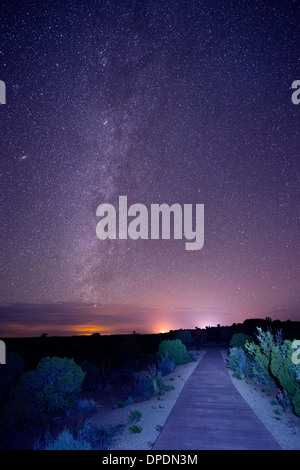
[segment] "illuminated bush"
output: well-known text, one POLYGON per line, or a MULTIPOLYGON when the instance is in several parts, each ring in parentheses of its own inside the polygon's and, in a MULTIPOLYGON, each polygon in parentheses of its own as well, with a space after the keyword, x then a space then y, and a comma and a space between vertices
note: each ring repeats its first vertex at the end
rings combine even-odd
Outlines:
POLYGON ((234 371, 234 376, 240 379, 244 377, 249 377, 251 374, 251 362, 249 358, 242 347, 232 347, 227 358, 227 363, 229 368, 234 371))
POLYGON ((138 422, 141 418, 142 415, 140 411, 136 409, 137 410, 132 410, 129 416, 129 420, 133 422, 138 422))
POLYGON ((165 391, 165 387, 162 378, 161 372, 157 372, 156 368, 149 368, 149 373, 137 375, 131 384, 128 385, 124 390, 127 396, 131 397, 134 399, 148 399, 155 395, 159 396, 165 391))
POLYGON ((261 328, 257 328, 258 332, 257 334, 258 344, 246 342, 245 349, 250 356, 252 360, 251 365, 251 371, 253 378, 257 383, 268 386, 272 386, 276 385, 270 372, 270 365, 271 353, 272 349, 275 345, 273 337, 270 331, 264 332, 261 328))
POLYGON ((55 440, 52 440, 46 444, 44 450, 92 450, 90 443, 86 440, 82 439, 74 438, 72 434, 69 430, 66 429, 60 433, 55 440))
POLYGON ((112 444, 118 434, 124 429, 124 425, 118 425, 106 428, 85 424, 79 429, 74 429, 72 432, 66 428, 54 438, 48 433, 41 439, 37 440, 34 446, 35 450, 107 450, 112 444))
POLYGON ((161 372, 162 376, 168 375, 169 374, 175 370, 176 366, 174 359, 169 357, 168 352, 166 351, 160 355, 162 356, 158 362, 158 371, 161 372))
POLYGON ((185 346, 182 342, 181 340, 177 339, 174 340, 165 340, 160 343, 158 352, 159 358, 160 358, 164 357, 162 356, 167 353, 169 358, 174 360, 174 361, 176 365, 185 364, 191 361, 187 353, 187 351, 185 346))
POLYGON ((129 428, 132 433, 140 433, 142 432, 142 428, 140 426, 136 425, 131 425, 129 428))
POLYGON ((39 362, 35 370, 27 372, 22 374, 18 382, 11 392, 9 401, 4 410, 4 421, 10 428, 25 427, 31 427, 41 423, 52 413, 61 412, 66 412, 71 409, 76 405, 76 399, 85 375, 81 368, 72 359, 53 357, 55 358, 45 357, 39 362))
POLYGON ((103 450, 107 450, 111 445, 118 434, 123 430, 124 426, 122 425, 117 425, 110 427, 101 427, 85 424, 83 428, 78 431, 77 435, 77 439, 82 442, 88 442, 92 449, 103 450))
POLYGON ((273 335, 270 331, 264 331, 260 328, 257 328, 257 343, 246 341, 244 348, 240 347, 231 347, 227 361, 229 367, 234 370, 237 377, 248 376, 252 377, 257 383, 269 386, 278 386, 278 396, 283 405, 286 406, 289 400, 296 415, 300 416, 300 364, 293 364, 292 357, 293 353, 292 342, 286 339, 283 343, 281 330, 273 335))
POLYGON ((292 348, 292 341, 287 340, 281 345, 277 345, 272 348, 271 355, 270 369, 275 378, 277 378, 283 390, 284 390, 289 394, 295 413, 300 417, 300 383, 298 378, 300 373, 300 366, 293 363, 292 358, 293 349, 292 348))

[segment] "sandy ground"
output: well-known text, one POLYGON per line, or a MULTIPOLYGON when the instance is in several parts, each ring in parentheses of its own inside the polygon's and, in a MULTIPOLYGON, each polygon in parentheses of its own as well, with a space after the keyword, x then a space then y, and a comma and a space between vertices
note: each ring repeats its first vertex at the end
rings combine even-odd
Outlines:
MULTIPOLYGON (((292 411, 284 411, 282 407, 276 399, 277 389, 266 389, 265 387, 258 385, 249 379, 240 380, 234 377, 232 372, 228 369, 233 384, 258 417, 274 437, 282 448, 286 450, 300 450, 300 418, 295 415, 292 411)), ((225 349, 222 354, 224 360, 226 362, 227 352, 225 349)))
MULTIPOLYGON (((160 399, 156 397, 146 401, 130 405, 120 409, 99 412, 88 421, 92 424, 102 426, 124 425, 124 431, 120 433, 110 450, 151 450, 175 403, 184 385, 204 355, 206 350, 199 352, 198 360, 186 365, 178 366, 174 372, 163 378, 165 384, 174 386, 174 390, 168 391, 160 399), (141 414, 140 420, 135 423, 130 422, 129 416, 132 410, 139 410, 141 414), (143 430, 139 433, 134 433, 129 429, 132 424, 137 424, 143 430)), ((248 404, 274 437, 282 448, 288 450, 300 450, 300 419, 291 411, 284 411, 276 399, 277 389, 268 390, 250 380, 240 380, 233 377, 232 371, 228 370, 233 384, 248 404)), ((226 363, 227 350, 223 349, 222 356, 226 363)))
POLYGON ((194 370, 205 353, 205 351, 194 351, 198 356, 197 361, 182 365, 176 367, 175 371, 163 378, 165 384, 173 386, 174 390, 167 391, 159 398, 155 397, 146 401, 132 404, 123 408, 100 412, 93 416, 89 421, 90 424, 102 426, 112 426, 121 424, 125 426, 123 432, 119 434, 110 450, 151 450, 151 449, 168 417, 184 385, 194 370), (138 409, 142 415, 138 422, 131 422, 129 418, 130 412, 138 409), (128 428, 135 424, 139 426, 143 429, 140 433, 134 433, 128 428))

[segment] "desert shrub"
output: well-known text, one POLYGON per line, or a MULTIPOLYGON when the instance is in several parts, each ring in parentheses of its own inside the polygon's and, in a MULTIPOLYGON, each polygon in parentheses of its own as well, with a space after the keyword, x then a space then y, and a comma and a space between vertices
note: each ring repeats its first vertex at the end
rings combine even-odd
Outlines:
POLYGON ((149 377, 145 376, 140 376, 140 375, 134 379, 133 383, 130 384, 127 388, 128 392, 129 390, 129 395, 133 397, 133 399, 141 398, 145 399, 150 398, 153 394, 153 386, 151 380, 149 380, 149 377))
POLYGON ((134 402, 133 398, 130 396, 128 397, 124 400, 124 406, 127 406, 133 404, 134 402))
POLYGON ((0 381, 1 385, 0 390, 0 402, 4 400, 4 399, 8 394, 10 390, 16 383, 20 377, 24 369, 24 361, 21 356, 16 353, 7 350, 6 355, 6 364, 0 366, 0 381))
POLYGON ((141 392, 141 397, 145 397, 149 396, 150 397, 155 394, 159 394, 162 390, 162 386, 160 378, 161 378, 161 374, 155 375, 157 376, 152 375, 148 375, 144 377, 141 377, 138 381, 138 387, 137 387, 141 392))
POLYGON ((133 404, 134 402, 133 398, 130 396, 124 400, 119 401, 113 404, 112 407, 114 409, 124 408, 126 406, 133 404))
POLYGON ((164 384, 162 380, 162 376, 160 372, 159 372, 155 375, 150 375, 146 377, 146 380, 150 382, 152 384, 152 388, 155 395, 160 395, 164 390, 165 389, 164 384))
POLYGON ((171 385, 165 385, 164 390, 166 391, 170 391, 175 389, 175 387, 171 385))
POLYGON ((256 337, 258 341, 260 347, 262 351, 266 356, 270 358, 270 354, 273 347, 274 347, 275 341, 274 343, 274 338, 270 330, 264 331, 259 327, 257 327, 257 332, 256 337))
POLYGON ((300 416, 300 383, 298 379, 300 372, 300 365, 295 365, 292 360, 292 355, 293 351, 292 346, 292 342, 286 339, 282 345, 273 345, 271 352, 270 368, 273 375, 279 382, 281 388, 288 393, 296 415, 300 416))
POLYGON ((171 373, 175 370, 176 366, 174 359, 170 358, 167 351, 163 352, 159 361, 158 362, 158 370, 162 375, 163 376, 167 375, 171 373))
POLYGON ((138 422, 141 418, 142 415, 140 411, 138 410, 132 410, 129 416, 129 420, 132 422, 138 422))
MULTIPOLYGON (((32 373, 32 377, 35 382, 33 393, 40 403, 42 409, 46 412, 52 413, 59 412, 66 412, 74 407, 76 403, 77 394, 79 393, 85 375, 81 368, 77 365, 73 359, 54 357, 47 357, 42 359, 32 373)), ((26 386, 26 376, 23 384, 26 386)), ((17 390, 14 395, 18 395, 17 390)))
POLYGON ((60 433, 55 439, 49 439, 44 448, 44 450, 92 450, 92 446, 90 445, 88 441, 82 439, 74 438, 72 434, 69 430, 66 429, 60 433))
POLYGON ((235 347, 239 348, 240 347, 244 347, 247 341, 250 342, 254 342, 255 338, 251 336, 243 333, 237 333, 233 335, 229 343, 230 348, 231 347, 235 347))
POLYGON ((122 424, 106 428, 104 427, 99 427, 86 424, 83 428, 78 431, 77 435, 77 439, 83 441, 88 442, 92 449, 102 450, 106 450, 110 447, 118 433, 120 433, 123 428, 122 424))
POLYGON ((137 375, 131 384, 127 385, 124 389, 125 394, 135 399, 147 399, 155 395, 159 395, 164 392, 165 388, 163 383, 162 376, 161 372, 157 372, 157 370, 155 366, 149 368, 148 373, 141 373, 137 375))
POLYGON ((270 373, 270 359, 271 355, 272 347, 274 347, 274 340, 272 335, 270 331, 263 332, 261 328, 257 328, 258 332, 256 336, 257 336, 258 344, 246 342, 245 349, 251 358, 251 373, 254 380, 259 384, 265 385, 269 387, 276 385, 271 374, 270 373))
POLYGON ((142 429, 140 426, 136 425, 133 425, 129 427, 130 431, 133 433, 141 433, 142 429))
POLYGON ((37 441, 34 446, 35 450, 95 450, 93 449, 102 450, 107 450, 113 442, 116 436, 124 427, 123 425, 119 425, 108 428, 98 427, 86 424, 80 429, 73 433, 68 429, 66 429, 59 434, 56 438, 52 438, 48 431, 45 436, 37 441))
POLYGON ((285 390, 282 390, 280 389, 277 394, 276 397, 277 401, 279 402, 285 412, 286 411, 294 408, 293 407, 291 400, 291 397, 289 393, 285 390))
POLYGON ((287 340, 283 341, 281 329, 274 334, 269 331, 264 331, 260 328, 257 328, 257 344, 255 343, 246 341, 244 348, 240 347, 235 347, 231 348, 228 356, 227 362, 230 368, 235 371, 236 375, 241 378, 243 376, 251 376, 257 383, 265 385, 269 387, 277 385, 278 389, 277 399, 286 410, 291 405, 296 415, 300 416, 300 364, 294 364, 292 360, 293 349, 291 341, 287 340))
POLYGON ((23 373, 16 385, 12 390, 10 396, 10 400, 4 408, 3 416, 5 424, 10 428, 28 427, 32 427, 44 421, 49 414, 59 412, 66 412, 75 406, 77 395, 80 390, 84 377, 84 373, 80 367, 72 359, 53 357, 54 358, 46 357, 39 362, 35 370, 23 373))
POLYGON ((193 340, 190 330, 185 330, 181 329, 176 332, 176 339, 180 340, 186 347, 187 348, 191 347, 193 340))
POLYGON ((230 369, 234 371, 234 376, 240 379, 244 377, 249 377, 251 374, 251 363, 249 358, 242 347, 232 347, 229 352, 227 359, 227 364, 230 369))
POLYGON ((173 359, 176 365, 185 364, 189 362, 190 361, 185 345, 178 339, 174 339, 176 340, 163 340, 160 344, 158 353, 159 359, 161 358, 163 354, 167 353, 170 358, 173 359))
POLYGON ((121 400, 117 402, 112 405, 112 408, 115 409, 124 408, 125 405, 123 400, 121 400))
POLYGON ((187 352, 189 358, 191 362, 196 362, 197 360, 197 356, 194 352, 190 351, 187 352))

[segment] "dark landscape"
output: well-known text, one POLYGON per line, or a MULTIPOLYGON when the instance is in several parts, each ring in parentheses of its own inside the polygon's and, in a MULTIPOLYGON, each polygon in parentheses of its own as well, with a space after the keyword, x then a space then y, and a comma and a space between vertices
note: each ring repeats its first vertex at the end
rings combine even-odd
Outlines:
MULTIPOLYGON (((40 445, 47 434, 57 435, 67 427, 74 430, 84 426, 85 421, 99 411, 120 408, 132 403, 139 403, 149 399, 158 392, 144 389, 138 391, 136 376, 151 371, 151 380, 175 369, 172 353, 165 357, 166 362, 162 362, 162 357, 159 353, 161 343, 180 343, 190 356, 177 364, 195 360, 195 352, 218 347, 228 352, 233 349, 243 349, 246 340, 259 344, 257 337, 258 331, 268 332, 275 337, 279 334, 282 342, 300 338, 300 322, 267 319, 247 319, 242 323, 225 326, 207 327, 203 329, 197 328, 189 330, 172 330, 167 333, 150 334, 106 335, 95 333, 89 336, 51 337, 44 333, 40 337, 14 338, 3 338, 7 348, 7 364, 0 365, 1 390, 1 449, 33 449, 40 445), (35 423, 36 415, 39 405, 38 401, 33 403, 33 407, 27 416, 20 416, 20 421, 11 426, 7 418, 6 408, 12 396, 12 391, 23 373, 34 370, 42 359, 47 358, 69 358, 85 372, 85 377, 77 391, 74 403, 60 412, 45 410, 45 421, 35 423), (86 403, 80 408, 79 403, 86 403)), ((113 440, 108 437, 102 441, 105 450, 112 444, 113 440)), ((43 380, 48 383, 50 375, 56 373, 50 368, 43 380)), ((25 395, 21 406, 25 409, 27 404, 25 395)), ((166 391, 161 389, 158 396, 166 391)), ((70 376, 67 381, 71 381, 70 376)), ((59 388, 56 393, 60 393, 59 388)))

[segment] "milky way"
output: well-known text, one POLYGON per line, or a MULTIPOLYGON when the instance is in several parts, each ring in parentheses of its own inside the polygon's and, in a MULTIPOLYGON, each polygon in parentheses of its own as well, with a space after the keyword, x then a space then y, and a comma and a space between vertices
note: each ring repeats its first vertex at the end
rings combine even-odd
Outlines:
POLYGON ((186 328, 205 321, 227 323, 251 316, 299 319, 297 278, 299 274, 297 254, 299 235, 298 207, 299 195, 299 107, 291 102, 291 85, 299 76, 298 23, 299 7, 296 2, 268 1, 139 1, 2 2, 0 77, 6 84, 8 102, 0 107, 1 129, 1 285, 0 300, 3 304, 20 303, 94 302, 103 305, 133 305, 171 315, 186 328), (180 240, 99 240, 96 235, 96 207, 106 202, 116 206, 119 195, 127 195, 129 204, 205 204, 205 242, 202 251, 186 252, 180 240))

